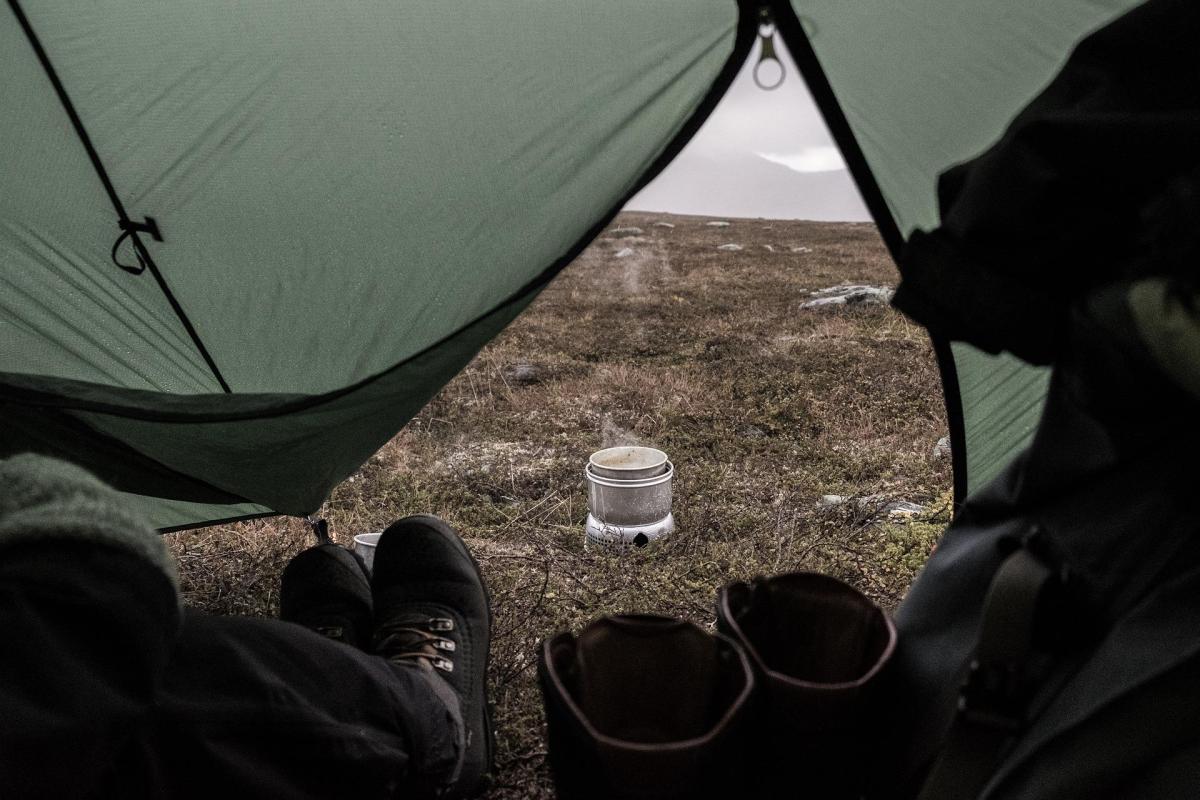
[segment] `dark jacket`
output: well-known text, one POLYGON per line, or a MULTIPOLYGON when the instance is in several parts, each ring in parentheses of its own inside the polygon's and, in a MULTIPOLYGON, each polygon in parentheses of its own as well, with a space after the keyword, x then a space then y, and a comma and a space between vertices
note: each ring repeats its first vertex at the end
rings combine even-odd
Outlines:
POLYGON ((1035 541, 1048 562, 1073 574, 1071 595, 1041 617, 1037 702, 1030 703, 1026 723, 1005 750, 982 795, 989 798, 1192 797, 1200 791, 1200 516, 1195 503, 1200 430, 1200 318, 1195 291, 1200 273, 1200 241, 1192 208, 1200 194, 1200 66, 1194 44, 1200 34, 1200 8, 1185 0, 1151 0, 1082 42, 1059 75, 1016 119, 993 149, 942 176, 942 227, 913 235, 902 261, 896 305, 941 336, 1054 367, 1046 407, 1032 446, 992 483, 967 500, 898 612, 898 711, 887 741, 899 764, 884 772, 882 796, 911 793, 954 720, 959 689, 975 648, 985 594, 1006 553, 1023 541, 1035 541))

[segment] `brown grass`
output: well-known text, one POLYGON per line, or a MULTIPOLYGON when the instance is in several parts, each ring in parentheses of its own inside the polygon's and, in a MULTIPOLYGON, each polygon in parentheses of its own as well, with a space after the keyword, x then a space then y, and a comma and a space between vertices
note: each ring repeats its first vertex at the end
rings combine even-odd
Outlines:
MULTIPOLYGON (((611 612, 652 610, 710 624, 715 589, 729 580, 795 569, 816 569, 842 577, 889 607, 899 601, 946 520, 950 464, 932 453, 946 428, 936 367, 923 330, 885 307, 800 309, 810 291, 843 282, 892 284, 895 272, 872 225, 734 219, 730 228, 707 227, 701 218, 626 212, 615 225, 641 227, 642 236, 601 236, 503 335, 491 344, 399 434, 335 492, 324 511, 338 540, 381 528, 404 514, 433 511, 459 527, 476 554, 492 591, 495 619, 490 692, 498 706, 499 770, 490 799, 552 797, 534 667, 535 645, 543 637, 611 612), (678 467, 675 491, 676 535, 649 551, 611 552, 584 549, 582 525, 587 510, 582 471, 588 453, 603 446, 636 441, 667 450, 678 467), (927 514, 912 522, 882 520, 870 504, 817 505, 824 494, 911 500, 929 505, 927 514), (517 382, 513 367, 532 365, 537 382, 517 382), (727 242, 742 244, 739 253, 716 249, 727 242), (672 222, 674 229, 651 226, 657 220, 672 222)), ((278 575, 286 559, 310 542, 306 526, 299 521, 274 519, 170 536, 182 569, 187 603, 223 613, 275 613, 278 575)))

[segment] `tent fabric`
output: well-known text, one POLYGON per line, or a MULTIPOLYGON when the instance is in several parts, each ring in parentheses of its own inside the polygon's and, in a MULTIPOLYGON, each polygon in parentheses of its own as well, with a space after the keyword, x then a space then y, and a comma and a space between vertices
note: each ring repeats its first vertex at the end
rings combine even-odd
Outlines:
MULTIPOLYGON (((267 513, 307 514, 400 427, 602 229, 625 200, 665 166, 713 108, 752 46, 759 8, 748 0, 689 0, 479 4, 324 3, 297 9, 222 1, 168 5, 112 0, 73 9, 43 0, 10 0, 0 23, 0 103, 17 112, 0 116, 0 169, 7 187, 0 202, 0 451, 33 450, 72 458, 124 491, 162 529, 267 513)), ((993 143, 1019 109, 1042 89, 1081 38, 1135 5, 1131 0, 1056 0, 1017 9, 974 0, 844 4, 828 0, 775 0, 770 4, 792 51, 812 54, 801 66, 894 255, 913 231, 939 224, 935 177, 993 143)), ((972 491, 994 477, 1030 440, 1046 391, 1047 371, 935 336, 954 440, 956 485, 972 491)))
MULTIPOLYGON (((1058 0, 1015 7, 978 0, 923 0, 911 3, 843 3, 832 0, 790 0, 780 6, 780 14, 794 14, 802 30, 846 122, 851 142, 838 139, 844 153, 849 147, 861 151, 866 170, 855 175, 865 195, 879 193, 880 208, 871 208, 886 237, 889 224, 895 228, 890 243, 896 256, 904 238, 919 228, 933 228, 940 222, 935 187, 938 175, 994 143, 1017 112, 1048 83, 1081 38, 1135 6, 1134 0, 1058 0)), ((956 438, 956 477, 967 492, 973 492, 995 477, 1028 443, 1037 424, 1048 379, 1046 371, 1004 355, 989 355, 967 344, 954 343, 953 360, 943 371, 953 423, 960 423, 956 438), (954 406, 961 406, 961 419, 955 421, 954 406)))
POLYGON ((470 4, 323 3, 297 8, 234 3, 158 4, 112 0, 74 9, 41 0, 12 1, 0 22, 0 104, 22 112, 0 116, 0 169, 8 190, 0 196, 0 402, 15 412, 0 418, 3 447, 39 438, 42 453, 67 453, 128 493, 161 528, 271 511, 307 514, 401 426, 544 286, 670 158, 709 113, 753 42, 753 26, 732 0, 470 4), (162 242, 143 230, 119 241, 122 213, 136 226, 155 220, 162 242), (171 295, 149 274, 129 274, 143 255, 154 263, 171 295), (20 433, 45 419, 40 434, 20 433))

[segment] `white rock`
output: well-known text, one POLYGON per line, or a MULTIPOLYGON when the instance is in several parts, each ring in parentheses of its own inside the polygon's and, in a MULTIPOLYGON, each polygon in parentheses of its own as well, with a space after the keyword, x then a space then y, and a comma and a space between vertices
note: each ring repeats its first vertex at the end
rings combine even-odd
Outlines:
POLYGON ((775 249, 773 245, 769 244, 766 244, 762 246, 769 252, 774 253, 775 249))
POLYGON ((924 512, 925 508, 921 505, 901 500, 888 503, 880 510, 880 514, 886 514, 889 518, 898 519, 908 519, 916 516, 924 512))
POLYGON ((863 285, 842 285, 819 290, 809 293, 814 299, 802 304, 799 308, 806 309, 837 305, 886 305, 891 299, 894 293, 893 288, 863 285))
POLYGON ((818 299, 809 301, 802 304, 800 308, 804 309, 819 308, 817 307, 836 305, 844 305, 846 301, 844 298, 820 298, 818 299))
POLYGON ((622 237, 642 235, 644 232, 641 228, 629 226, 627 227, 619 227, 611 230, 609 233, 614 236, 622 237))
POLYGON ((909 519, 924 512, 925 508, 921 505, 902 500, 889 500, 886 496, 879 494, 873 494, 855 498, 832 494, 822 496, 818 502, 818 506, 824 508, 831 508, 843 505, 852 500, 860 511, 868 513, 874 518, 887 517, 891 519, 909 519))
POLYGON ((936 459, 940 459, 950 457, 952 453, 950 437, 946 436, 939 439, 934 448, 932 456, 936 459))
POLYGON ((723 251, 731 251, 729 252, 740 251, 744 249, 740 244, 732 243, 729 243, 721 245, 716 249, 723 251))
POLYGON ((756 425, 747 424, 737 428, 737 433, 744 438, 753 439, 759 439, 763 438, 768 434, 756 425))
POLYGON ((629 256, 634 255, 634 250, 630 248, 624 248, 620 250, 615 254, 615 258, 624 258, 629 256))
POLYGON ((502 374, 506 381, 522 385, 536 384, 541 382, 541 372, 535 365, 527 363, 518 363, 510 366, 504 370, 502 374))
POLYGON ((813 248, 802 246, 793 246, 788 248, 791 253, 811 253, 813 248))
POLYGON ((705 222, 705 226, 710 227, 730 227, 731 223, 727 221, 714 220, 714 221, 705 222))
POLYGON ((676 226, 672 223, 661 221, 657 221, 653 223, 653 227, 657 227, 661 228, 672 229, 676 226))
POLYGON ((845 296, 859 291, 872 290, 882 287, 874 287, 869 285, 851 284, 848 283, 811 291, 810 295, 814 297, 830 297, 845 296))

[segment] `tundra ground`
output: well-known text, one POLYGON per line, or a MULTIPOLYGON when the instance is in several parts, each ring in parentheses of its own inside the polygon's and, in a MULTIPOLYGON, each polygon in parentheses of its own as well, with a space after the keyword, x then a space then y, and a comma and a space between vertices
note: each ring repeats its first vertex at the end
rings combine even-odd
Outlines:
MULTIPOLYGON (((530 309, 492 343, 386 446, 335 491, 323 512, 339 542, 413 512, 437 512, 460 530, 476 554, 491 589, 495 616, 489 689, 497 706, 498 768, 490 799, 552 798, 535 664, 537 641, 602 615, 630 610, 668 614, 711 625, 714 591, 727 581, 798 569, 819 570, 845 579, 890 609, 900 600, 949 517, 950 459, 935 446, 947 432, 939 377, 925 331, 884 305, 803 306, 813 291, 845 283, 893 286, 897 274, 872 224, 730 219, 725 226, 705 218, 626 212, 548 287, 530 309), (654 548, 618 553, 584 547, 583 523, 587 512, 583 469, 590 451, 633 442, 665 449, 675 463, 675 534, 654 548), (926 508, 911 518, 887 513, 886 504, 898 499, 926 508)), ((299 520, 268 519, 171 535, 188 605, 220 613, 277 614, 277 578, 288 558, 312 542, 307 526, 299 520)))

